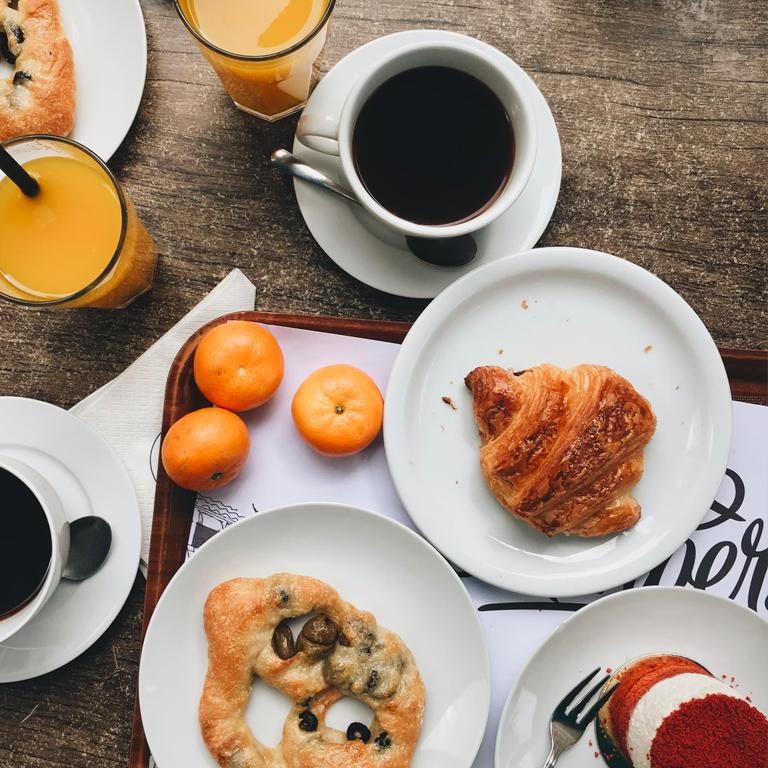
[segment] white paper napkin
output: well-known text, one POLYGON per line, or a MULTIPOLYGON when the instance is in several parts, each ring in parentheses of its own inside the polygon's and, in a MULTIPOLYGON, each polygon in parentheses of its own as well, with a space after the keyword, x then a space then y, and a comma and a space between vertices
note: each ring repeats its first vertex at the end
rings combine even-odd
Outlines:
POLYGON ((255 287, 241 271, 235 269, 199 303, 120 375, 76 404, 71 411, 88 423, 100 433, 125 463, 137 493, 143 524, 143 535, 141 556, 143 572, 148 559, 154 501, 157 446, 161 425, 166 379, 171 364, 181 345, 201 326, 219 316, 230 312, 254 309, 255 287))

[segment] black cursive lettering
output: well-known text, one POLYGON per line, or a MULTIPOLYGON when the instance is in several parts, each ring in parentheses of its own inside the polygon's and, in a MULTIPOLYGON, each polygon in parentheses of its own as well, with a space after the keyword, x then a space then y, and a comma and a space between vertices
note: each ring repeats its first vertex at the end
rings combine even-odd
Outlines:
POLYGON ((727 468, 725 475, 732 480, 734 487, 734 498, 730 506, 726 506, 716 500, 711 503, 711 510, 719 516, 712 520, 701 523, 696 530, 706 530, 717 526, 728 521, 745 522, 745 518, 737 514, 738 511, 742 505, 745 497, 745 486, 741 477, 733 469, 727 468))
POLYGON ((715 545, 702 557, 701 562, 695 573, 689 576, 689 582, 693 587, 703 590, 720 582, 727 576, 736 561, 738 550, 737 545, 730 541, 722 541, 715 545), (711 571, 715 564, 721 551, 727 552, 718 571, 712 575, 711 571))

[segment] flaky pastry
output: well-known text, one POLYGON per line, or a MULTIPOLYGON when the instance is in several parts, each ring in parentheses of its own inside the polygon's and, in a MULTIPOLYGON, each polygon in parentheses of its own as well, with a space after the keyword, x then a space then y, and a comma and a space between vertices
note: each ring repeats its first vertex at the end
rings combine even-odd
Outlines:
POLYGON ((656 420, 650 405, 627 381, 608 367, 584 364, 568 369, 546 364, 515 373, 492 365, 475 368, 464 380, 474 397, 474 412, 482 442, 480 458, 484 479, 500 503, 517 518, 550 536, 563 532, 581 536, 599 536, 622 531, 634 525, 640 517, 640 506, 630 492, 643 473, 643 449, 655 432, 656 420))
POLYGON ((0 54, 14 66, 14 73, 7 78, 0 80, 0 141, 32 133, 45 133, 66 136, 72 129, 74 121, 76 89, 72 51, 61 24, 57 0, 18 0, 18 7, 14 8, 9 0, 0 0, 0 54))

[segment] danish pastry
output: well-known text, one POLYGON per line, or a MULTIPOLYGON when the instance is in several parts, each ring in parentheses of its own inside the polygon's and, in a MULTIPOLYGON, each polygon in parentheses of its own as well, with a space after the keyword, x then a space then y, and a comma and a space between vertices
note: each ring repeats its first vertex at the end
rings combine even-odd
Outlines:
POLYGON ((199 709, 201 731, 208 749, 222 768, 328 768, 352 766, 359 768, 408 768, 418 739, 424 704, 424 687, 411 652, 397 635, 378 625, 372 614, 360 611, 342 599, 328 584, 310 577, 283 573, 264 578, 238 578, 220 584, 209 593, 203 614, 208 643, 209 666, 199 709), (273 749, 256 740, 243 718, 254 678, 259 678, 294 701, 285 723, 281 742, 273 749), (352 723, 345 734, 325 724, 327 709, 344 696, 352 696, 364 702, 375 713, 372 724, 352 723), (295 640, 287 619, 313 614, 295 640))
POLYGON ((75 84, 72 52, 61 25, 57 0, 0 0, 0 53, 15 67, 11 77, 0 79, 0 141, 30 133, 46 133, 66 136, 73 128, 75 108, 75 84))
POLYGON ((608 367, 582 364, 568 370, 546 364, 515 373, 495 366, 478 367, 464 379, 474 398, 474 413, 482 441, 480 460, 485 480, 498 501, 513 515, 548 535, 567 533, 588 537, 615 533, 633 526, 640 517, 640 506, 630 492, 643 473, 643 449, 655 432, 656 419, 649 403, 628 382, 608 367))

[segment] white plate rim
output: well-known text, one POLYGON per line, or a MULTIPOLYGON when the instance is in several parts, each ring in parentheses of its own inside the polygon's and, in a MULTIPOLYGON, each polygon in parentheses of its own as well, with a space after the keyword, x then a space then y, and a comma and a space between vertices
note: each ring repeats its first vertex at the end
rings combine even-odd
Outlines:
POLYGON ((137 19, 142 33, 139 37, 141 42, 141 76, 137 80, 137 89, 133 96, 135 107, 133 108, 131 117, 125 128, 124 133, 105 159, 110 159, 120 146, 127 136, 133 125, 141 105, 146 84, 146 79, 148 68, 148 47, 145 18, 141 5, 140 0, 133 0, 133 5, 137 13, 137 19))
MULTIPOLYGON (((333 73, 333 69, 366 49, 382 45, 383 40, 393 47, 401 42, 455 40, 469 44, 503 61, 506 66, 510 66, 526 87, 533 90, 532 100, 542 102, 534 105, 534 111, 543 110, 547 118, 548 126, 538 126, 537 131, 552 131, 557 153, 556 176, 553 194, 549 196, 543 206, 537 202, 534 206, 537 214, 536 225, 527 235, 519 251, 533 247, 549 225, 558 200, 562 181, 562 150, 557 125, 548 102, 533 78, 508 55, 486 42, 462 33, 438 29, 403 30, 372 40, 347 54, 324 76, 324 80, 333 73)), ((313 238, 327 256, 342 270, 360 282, 390 295, 419 299, 432 299, 445 287, 416 288, 406 285, 399 286, 395 291, 390 284, 378 279, 373 280, 366 271, 357 267, 355 260, 338 256, 345 251, 344 245, 330 249, 325 247, 325 238, 314 223, 315 217, 307 217, 304 210, 312 207, 310 191, 304 182, 294 179, 294 188, 300 213, 313 238)), ((293 153, 310 163, 315 153, 304 146, 294 136, 293 153)), ((444 274, 455 273, 460 276, 467 274, 468 268, 435 268, 444 274)), ((538 148, 536 163, 541 162, 541 147, 538 148)), ((372 233, 367 233, 368 238, 376 239, 372 233)), ((313 94, 307 104, 310 108, 313 94)), ((493 223, 485 229, 493 228, 493 223)))
POLYGON ((173 587, 190 568, 200 551, 211 546, 214 541, 222 541, 225 537, 235 535, 231 532, 243 525, 256 525, 254 521, 267 517, 275 517, 286 511, 293 512, 320 506, 367 517, 401 532, 414 541, 446 572, 458 588, 473 618, 473 626, 480 640, 479 646, 482 650, 481 664, 484 669, 484 715, 478 723, 478 731, 474 745, 468 752, 472 757, 466 768, 470 768, 482 743, 490 713, 491 694, 490 659, 480 619, 469 594, 457 573, 446 559, 423 537, 398 521, 368 509, 338 502, 314 501, 286 505, 262 511, 241 520, 208 539, 196 551, 195 555, 186 560, 168 583, 154 609, 142 643, 137 686, 137 696, 147 742, 152 750, 150 731, 153 726, 144 719, 143 694, 147 687, 142 675, 144 655, 152 640, 154 619, 165 603, 173 599, 173 587))
POLYGON ((755 621, 764 625, 768 625, 760 616, 730 599, 713 593, 691 588, 672 586, 648 586, 626 590, 605 596, 581 608, 562 622, 531 655, 523 667, 515 683, 508 694, 501 712, 494 750, 494 768, 502 768, 500 754, 502 726, 508 719, 513 700, 522 682, 538 657, 561 633, 569 631, 570 626, 577 618, 581 620, 592 611, 596 609, 603 609, 605 605, 626 600, 645 599, 648 593, 657 594, 675 594, 677 599, 710 602, 720 605, 728 604, 737 612, 754 616, 755 621))
MULTIPOLYGON (((133 106, 128 110, 125 124, 107 136, 98 136, 98 142, 103 142, 103 146, 91 137, 81 136, 77 122, 69 136, 75 140, 83 143, 106 162, 111 159, 128 135, 134 123, 140 108, 145 88, 148 68, 148 47, 145 17, 139 0, 119 0, 134 10, 137 29, 136 41, 140 46, 141 71, 136 71, 135 89, 130 92, 122 94, 122 100, 133 106)), ((75 74, 76 84, 83 76, 76 70, 75 74)), ((66 8, 62 8, 62 13, 66 15, 66 8)), ((63 6, 66 0, 61 0, 63 6)))
MULTIPOLYGON (((30 398, 14 396, 2 396, 0 400, 0 408, 5 401, 35 405, 29 406, 64 414, 64 418, 72 419, 82 431, 89 433, 100 444, 104 454, 108 456, 117 473, 122 476, 126 492, 130 494, 126 503, 135 508, 135 515, 131 516, 133 523, 134 551, 130 561, 135 560, 135 565, 132 569, 130 579, 126 576, 125 583, 120 589, 115 583, 110 584, 110 591, 113 595, 110 605, 103 618, 90 634, 53 659, 37 667, 33 674, 17 673, 10 671, 0 670, 0 684, 32 679, 56 670, 77 658, 95 643, 107 630, 123 608, 135 581, 139 566, 142 540, 142 527, 139 504, 135 489, 125 466, 114 450, 94 428, 82 419, 69 411, 51 403, 30 398)), ((126 517, 124 532, 129 530, 130 522, 126 517)), ((28 653, 35 655, 35 649, 29 649, 28 653)), ((45 611, 44 606, 41 613, 45 611)))
MULTIPOLYGON (((554 246, 519 252, 478 268, 458 279, 429 304, 413 324, 401 346, 391 372, 386 393, 383 430, 386 457, 392 480, 405 509, 426 538, 453 563, 476 578, 503 589, 541 597, 563 597, 600 592, 618 586, 638 577, 671 556, 703 518, 722 481, 729 457, 732 431, 732 413, 730 387, 726 371, 715 342, 699 317, 681 296, 660 278, 636 264, 605 252, 569 246, 554 246), (699 485, 696 498, 701 500, 701 516, 681 540, 670 540, 653 555, 639 560, 631 567, 619 567, 607 572, 605 577, 578 578, 578 573, 556 583, 547 581, 544 585, 535 578, 499 578, 495 568, 467 560, 465 553, 453 551, 420 508, 413 503, 403 459, 406 444, 405 431, 398 423, 398 408, 391 403, 404 400, 416 359, 448 313, 479 290, 521 271, 530 264, 531 273, 544 258, 568 261, 567 268, 584 270, 588 266, 604 275, 608 274, 635 288, 645 287, 667 302, 666 306, 678 324, 687 326, 686 338, 708 367, 710 393, 718 404, 717 418, 723 439, 716 441, 710 462, 711 477, 707 483, 699 485)), ((549 264, 547 270, 557 267, 549 264)))

